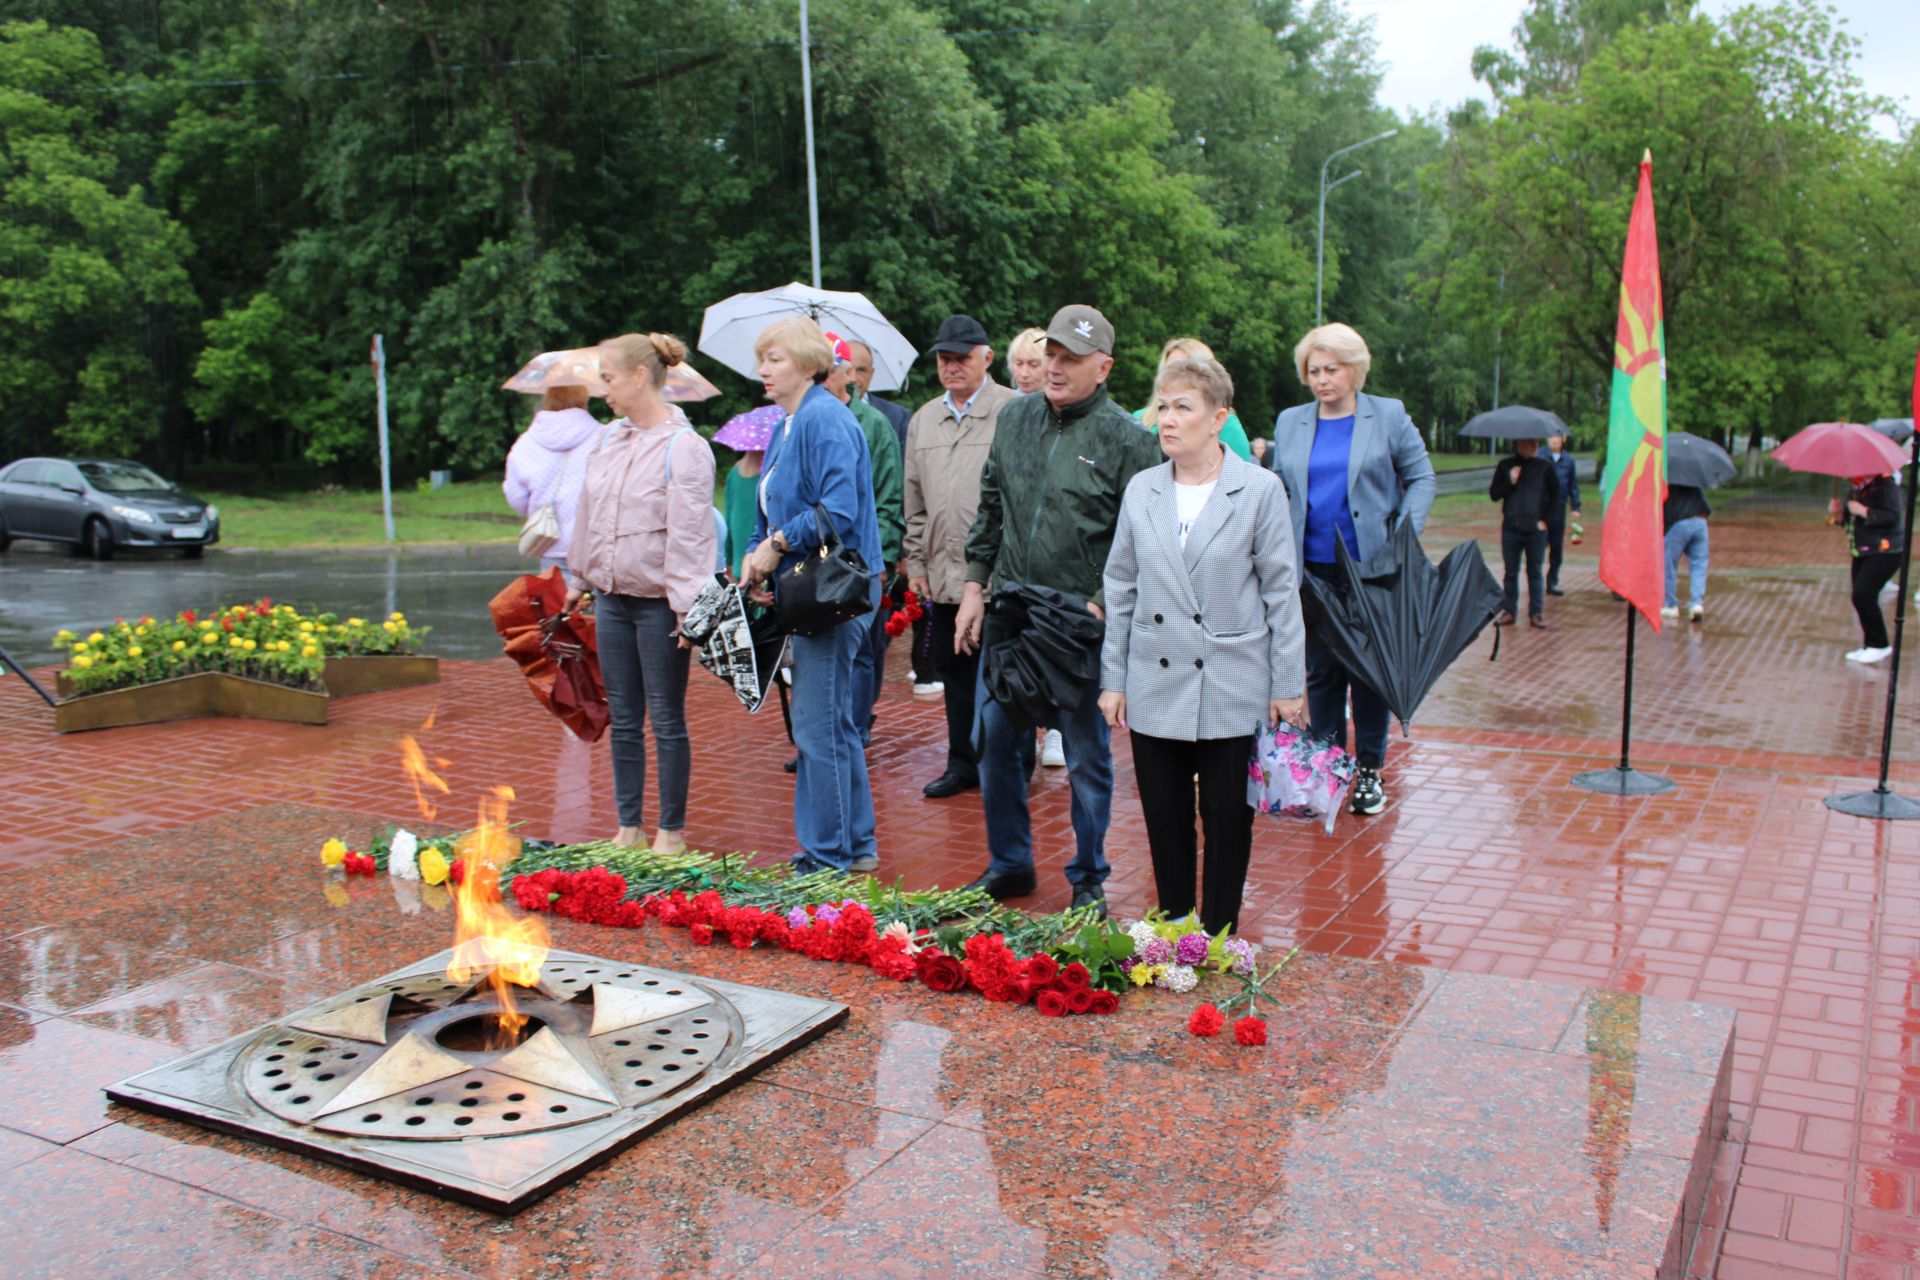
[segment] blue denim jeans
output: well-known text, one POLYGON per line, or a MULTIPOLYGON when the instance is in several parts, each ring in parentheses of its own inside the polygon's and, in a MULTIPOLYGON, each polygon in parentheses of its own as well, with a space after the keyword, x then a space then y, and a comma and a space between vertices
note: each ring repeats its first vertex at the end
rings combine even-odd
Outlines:
MULTIPOLYGON (((979 772, 992 875, 1033 875, 1034 865, 1028 797, 1028 764, 1035 744, 1032 731, 1017 727, 984 689, 985 659, 980 662, 975 694, 979 748, 979 772)), ((1065 876, 1074 887, 1099 887, 1110 873, 1103 846, 1110 820, 1113 780, 1109 729, 1098 707, 1099 681, 1093 680, 1078 707, 1060 712, 1052 726, 1062 732, 1071 790, 1071 818, 1077 848, 1065 876)))
POLYGON ((1665 564, 1665 583, 1664 606, 1677 608, 1678 562, 1684 557, 1689 564, 1689 606, 1703 606, 1709 562, 1709 538, 1707 518, 1695 516, 1679 520, 1666 532, 1664 542, 1665 564))
POLYGON ((599 597, 595 609, 599 662, 610 711, 610 740, 618 815, 622 826, 643 827, 647 762, 645 723, 651 717, 658 765, 658 827, 673 832, 684 828, 691 755, 684 708, 691 652, 679 649, 673 634, 678 622, 668 600, 608 594, 599 597))
POLYGON ((793 860, 802 872, 825 867, 846 870, 852 860, 876 852, 875 817, 859 723, 866 711, 857 707, 854 676, 857 653, 870 644, 868 617, 853 618, 819 635, 793 637, 792 731, 799 758, 794 803, 794 828, 800 849, 793 860))
POLYGON ((871 616, 871 623, 866 641, 856 653, 853 677, 853 703, 863 745, 870 741, 871 728, 884 674, 885 655, 891 639, 885 626, 889 613, 877 611, 871 616))

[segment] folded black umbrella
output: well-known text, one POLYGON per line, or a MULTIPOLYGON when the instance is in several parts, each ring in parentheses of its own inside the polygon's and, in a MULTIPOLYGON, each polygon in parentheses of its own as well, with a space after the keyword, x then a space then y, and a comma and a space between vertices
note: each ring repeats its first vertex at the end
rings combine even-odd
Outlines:
POLYGON ((984 683, 988 695, 998 702, 1018 727, 1026 728, 1053 723, 1059 710, 1079 706, 1088 687, 1098 678, 1105 624, 1088 610, 1084 599, 1045 587, 1022 586, 995 593, 985 624, 983 639, 984 683))
POLYGON ((1738 470, 1727 452, 1714 442, 1688 433, 1669 431, 1666 436, 1667 477, 1670 484, 1704 489, 1714 487, 1734 478, 1738 470))
POLYGON ((1353 560, 1342 541, 1337 547, 1340 573, 1332 584, 1307 574, 1303 599, 1307 624, 1353 678, 1377 694, 1400 721, 1404 733, 1416 708, 1448 667, 1503 609, 1503 590, 1488 569, 1476 541, 1459 544, 1435 567, 1427 558, 1409 522, 1400 521, 1379 553, 1363 563, 1353 560))

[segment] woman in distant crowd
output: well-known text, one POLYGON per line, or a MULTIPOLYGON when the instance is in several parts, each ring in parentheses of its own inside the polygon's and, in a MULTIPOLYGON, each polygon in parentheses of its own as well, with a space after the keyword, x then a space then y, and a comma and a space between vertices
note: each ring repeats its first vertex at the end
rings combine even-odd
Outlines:
MULTIPOLYGON (((823 507, 844 544, 859 553, 873 572, 870 600, 877 608, 884 566, 866 435, 848 407, 822 385, 834 366, 834 352, 820 328, 810 320, 795 317, 774 322, 761 332, 755 348, 765 394, 787 413, 768 443, 761 471, 757 523, 741 577, 751 587, 774 581, 822 545, 814 506, 823 507)), ((819 634, 793 636, 792 732, 798 754, 793 823, 800 848, 792 861, 801 874, 823 869, 868 871, 878 867, 874 813, 862 741, 863 708, 857 714, 851 692, 856 651, 869 640, 870 618, 852 617, 819 634)), ((762 589, 754 597, 770 604, 774 595, 762 589)))
POLYGON ((1900 490, 1891 474, 1855 477, 1848 498, 1830 501, 1830 514, 1842 518, 1849 535, 1851 555, 1852 602, 1862 631, 1862 647, 1844 654, 1847 661, 1866 664, 1878 663, 1892 655, 1891 643, 1879 600, 1880 591, 1898 570, 1906 551, 1900 490))
POLYGON ((543 567, 558 567, 564 574, 587 460, 606 428, 588 411, 589 393, 582 386, 556 386, 545 391, 539 408, 508 454, 503 488, 508 505, 522 518, 551 505, 559 537, 541 557, 543 567))
MULTIPOLYGON (((1289 496, 1297 559, 1308 573, 1339 588, 1336 545, 1344 544, 1350 556, 1363 561, 1380 551, 1398 520, 1411 520, 1416 533, 1423 529, 1436 492, 1435 474, 1422 439, 1400 401, 1362 393, 1372 360, 1366 342, 1349 325, 1334 323, 1313 329, 1295 347, 1296 371, 1314 399, 1279 413, 1265 463, 1281 477, 1289 496)), ((1358 770, 1352 788, 1351 809, 1358 814, 1378 814, 1387 802, 1380 773, 1386 758, 1389 710, 1383 700, 1350 675, 1309 630, 1306 653, 1309 714, 1317 730, 1346 745, 1346 705, 1351 694, 1358 770)))
POLYGON ((1127 487, 1104 574, 1107 621, 1102 659, 1100 707, 1110 727, 1130 731, 1159 907, 1176 920, 1196 910, 1207 933, 1238 928, 1255 812, 1246 795, 1256 724, 1305 724, 1305 650, 1292 522, 1286 491, 1273 475, 1241 459, 1223 443, 1222 431, 1231 414, 1232 381, 1211 356, 1177 356, 1161 367, 1153 406, 1166 463, 1137 474, 1127 487), (1203 889, 1196 902, 1195 798, 1205 837, 1203 889))
POLYGON ((724 491, 724 514, 728 530, 728 568, 736 582, 741 576, 745 557, 751 541, 757 510, 759 479, 764 453, 758 450, 743 451, 727 475, 724 491))
POLYGON ((713 573, 719 551, 712 499, 715 477, 713 451, 677 407, 660 396, 669 369, 684 361, 687 349, 677 337, 653 333, 624 335, 601 343, 599 350, 607 404, 620 416, 588 463, 579 505, 571 568, 583 585, 568 607, 576 607, 590 594, 594 602, 600 665, 611 715, 612 760, 620 825, 615 841, 632 846, 645 838, 646 720, 652 720, 658 779, 657 831, 650 847, 662 853, 683 849, 691 756, 684 708, 690 652, 677 630, 684 615, 713 573))
POLYGON ((1021 396, 1039 391, 1044 379, 1044 368, 1046 335, 1044 329, 1036 327, 1025 330, 1012 340, 1008 352, 1008 368, 1011 385, 1021 396))
MULTIPOLYGON (((1245 461, 1255 461, 1247 434, 1237 414, 1229 410, 1219 437, 1221 443, 1245 461)), ((1163 371, 1171 360, 1183 357, 1203 357, 1214 360, 1214 353, 1208 345, 1196 338, 1174 338, 1165 343, 1161 352, 1159 369, 1163 371)), ((1134 416, 1150 431, 1158 431, 1158 402, 1156 401, 1135 412, 1134 416)))

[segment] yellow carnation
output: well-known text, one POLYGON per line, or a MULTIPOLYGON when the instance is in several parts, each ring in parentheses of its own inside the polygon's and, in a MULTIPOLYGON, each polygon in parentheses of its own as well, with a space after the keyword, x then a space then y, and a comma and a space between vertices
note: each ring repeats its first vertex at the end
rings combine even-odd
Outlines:
POLYGON ((417 860, 417 865, 424 882, 429 885, 438 885, 446 880, 450 871, 450 865, 444 854, 436 846, 428 846, 420 850, 417 860))
POLYGON ((324 843, 320 852, 321 861, 325 867, 337 867, 342 864, 348 851, 347 847, 337 838, 331 838, 324 843))

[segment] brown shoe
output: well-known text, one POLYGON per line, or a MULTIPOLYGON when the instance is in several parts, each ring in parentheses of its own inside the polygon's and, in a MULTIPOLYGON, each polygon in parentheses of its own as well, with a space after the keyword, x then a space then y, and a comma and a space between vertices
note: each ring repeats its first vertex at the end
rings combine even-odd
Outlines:
POLYGON ((1494 625, 1499 626, 1508 626, 1514 624, 1515 618, 1513 614, 1504 610, 1494 619, 1494 625))
POLYGON ((1529 626, 1535 629, 1547 629, 1548 625, 1542 616, 1537 614, 1529 616, 1529 626))

